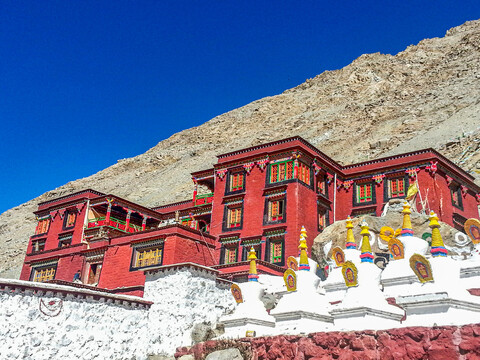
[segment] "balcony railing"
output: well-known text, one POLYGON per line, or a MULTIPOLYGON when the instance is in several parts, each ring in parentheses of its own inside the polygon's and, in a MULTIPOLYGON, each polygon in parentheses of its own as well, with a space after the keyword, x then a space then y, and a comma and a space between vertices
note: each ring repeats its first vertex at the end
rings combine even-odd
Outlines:
POLYGON ((196 196, 194 206, 202 206, 207 204, 211 204, 213 200, 213 193, 207 193, 209 194, 198 195, 196 196))
POLYGON ((126 221, 121 220, 111 217, 107 223, 106 217, 99 217, 92 219, 88 219, 88 223, 87 228, 94 228, 103 226, 107 226, 127 233, 134 233, 140 231, 142 231, 142 227, 133 224, 129 224, 128 230, 126 227, 126 221))

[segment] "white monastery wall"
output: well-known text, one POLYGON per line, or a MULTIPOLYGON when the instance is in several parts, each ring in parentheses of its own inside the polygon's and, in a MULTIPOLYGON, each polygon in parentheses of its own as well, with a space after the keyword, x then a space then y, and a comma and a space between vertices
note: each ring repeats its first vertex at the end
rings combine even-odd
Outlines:
POLYGON ((0 279, 2 286, 9 286, 4 291, 0 290, 0 359, 127 359, 146 359, 148 354, 173 354, 177 346, 191 344, 191 331, 194 324, 207 321, 215 324, 220 316, 234 307, 234 302, 227 285, 217 284, 213 275, 190 269, 178 269, 164 273, 157 273, 151 276, 145 287, 145 295, 143 299, 131 296, 109 294, 83 289, 79 289, 53 284, 35 284, 36 293, 28 287, 33 283, 18 280, 0 279), (148 310, 147 301, 155 301, 148 310), (22 287, 27 287, 26 291, 18 291, 22 287))

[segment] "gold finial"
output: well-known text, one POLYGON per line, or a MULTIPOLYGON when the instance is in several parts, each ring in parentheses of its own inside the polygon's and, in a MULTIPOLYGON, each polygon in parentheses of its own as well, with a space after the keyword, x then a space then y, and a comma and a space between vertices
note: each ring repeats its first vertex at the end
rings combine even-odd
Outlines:
POLYGON ((447 252, 439 229, 440 225, 438 219, 438 217, 432 210, 429 217, 430 222, 429 226, 432 230, 432 234, 431 253, 433 257, 443 256, 447 256, 447 252))
POLYGON ((347 217, 346 224, 347 231, 346 248, 349 249, 356 249, 356 245, 353 233, 353 227, 352 220, 350 216, 347 217))
POLYGON ((361 229, 362 229, 360 233, 363 237, 361 247, 361 252, 360 259, 361 257, 361 262, 369 262, 373 263, 373 257, 369 236, 369 227, 365 220, 361 223, 361 229))
POLYGON ((252 246, 249 252, 248 260, 250 260, 250 268, 248 277, 248 281, 253 281, 258 282, 258 276, 256 266, 256 261, 257 259, 255 250, 253 246, 252 246))
POLYGON ((299 270, 305 270, 309 271, 310 269, 307 252, 307 243, 306 245, 307 232, 304 226, 302 226, 299 244, 298 248, 299 248, 300 253, 299 270))
POLYGON ((403 212, 402 210, 403 217, 403 221, 401 235, 404 236, 413 236, 413 232, 410 215, 411 214, 410 205, 406 200, 403 204, 403 212))

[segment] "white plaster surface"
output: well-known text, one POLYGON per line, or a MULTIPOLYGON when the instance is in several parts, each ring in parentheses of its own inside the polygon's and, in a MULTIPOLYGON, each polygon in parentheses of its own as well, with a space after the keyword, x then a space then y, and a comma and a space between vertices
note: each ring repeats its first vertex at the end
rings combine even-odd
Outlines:
MULTIPOLYGON (((191 331, 194 324, 206 321, 215 324, 221 315, 232 310, 234 306, 234 300, 227 285, 219 286, 212 275, 187 269, 179 269, 147 277, 144 299, 155 302, 150 309, 136 309, 117 304, 96 300, 76 299, 69 295, 62 300, 64 306, 57 317, 44 316, 39 309, 40 300, 44 299, 45 303, 53 299, 61 299, 52 295, 35 295, 31 292, 27 293, 19 293, 0 291, 0 359, 136 359, 141 360, 146 359, 148 354, 173 354, 177 346, 191 345, 191 331)), ((135 298, 118 296, 118 300, 135 298)), ((56 284, 55 288, 68 288, 56 284)))

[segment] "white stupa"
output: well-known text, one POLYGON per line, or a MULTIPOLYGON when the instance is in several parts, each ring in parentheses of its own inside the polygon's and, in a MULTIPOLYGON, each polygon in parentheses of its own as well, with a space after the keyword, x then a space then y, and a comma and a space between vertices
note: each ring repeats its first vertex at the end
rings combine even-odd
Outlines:
MULTIPOLYGON (((415 276, 417 280, 416 286, 412 286, 404 293, 396 296, 396 303, 404 308, 406 312, 405 326, 457 325, 480 322, 480 297, 471 295, 460 280, 460 272, 461 262, 454 260, 448 256, 439 229, 438 217, 432 211, 429 225, 432 229, 432 235, 431 256, 429 261, 431 274, 426 274, 424 282, 420 282, 419 277, 415 276)), ((428 272, 428 263, 426 267, 428 272)))
MULTIPOLYGON (((328 301, 332 303, 340 301, 344 298, 347 288, 342 273, 342 266, 334 266, 326 280, 321 283, 328 301)), ((345 257, 345 261, 351 261, 358 267, 360 263, 360 251, 356 249, 356 245, 353 233, 353 227, 352 220, 349 215, 346 221, 347 235, 345 250, 343 250, 345 257)))
POLYGON ((306 234, 306 229, 302 227, 299 247, 300 253, 300 259, 298 269, 295 273, 296 275, 296 291, 289 292, 282 297, 277 305, 270 313, 275 317, 277 333, 288 333, 292 334, 318 332, 330 330, 333 324, 333 320, 329 313, 330 305, 325 296, 317 293, 317 286, 320 280, 310 269, 309 260, 307 255, 306 234))
POLYGON ((412 228, 410 216, 411 212, 409 203, 406 200, 403 205, 403 221, 401 235, 396 238, 402 242, 404 249, 404 258, 390 261, 386 266, 381 275, 381 283, 384 289, 385 297, 394 297, 413 291, 419 284, 418 280, 410 268, 409 261, 410 257, 414 254, 426 255, 429 244, 424 240, 413 235, 414 233, 412 228))
POLYGON ((246 337, 247 330, 256 336, 272 335, 274 333, 275 321, 274 317, 270 316, 267 312, 261 298, 264 292, 264 288, 258 282, 258 277, 256 267, 256 255, 253 246, 249 253, 248 259, 250 260, 250 269, 247 283, 238 284, 240 285, 243 302, 239 303, 233 314, 221 318, 220 322, 224 324, 225 328, 225 333, 221 336, 224 338, 231 338, 246 337))
POLYGON ((381 269, 373 264, 373 256, 369 240, 369 233, 367 224, 363 221, 361 234, 363 235, 360 258, 361 262, 357 265, 352 262, 346 262, 343 267, 342 277, 346 286, 349 286, 341 303, 334 306, 330 313, 334 318, 335 330, 360 330, 367 329, 376 330, 397 327, 404 315, 404 311, 397 307, 389 304, 386 300, 379 286, 381 269), (350 266, 350 279, 345 270, 350 266))

